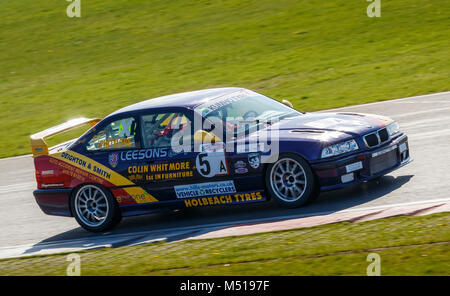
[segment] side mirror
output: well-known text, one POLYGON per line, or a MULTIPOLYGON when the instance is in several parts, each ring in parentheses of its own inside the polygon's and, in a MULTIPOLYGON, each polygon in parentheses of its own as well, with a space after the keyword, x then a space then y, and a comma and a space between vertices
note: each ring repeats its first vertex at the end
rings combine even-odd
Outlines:
POLYGON ((292 103, 289 101, 284 99, 283 98, 282 103, 292 108, 294 108, 292 103))
POLYGON ((222 142, 222 140, 217 136, 214 133, 205 131, 206 130, 199 130, 194 133, 194 142, 197 143, 211 143, 222 142))

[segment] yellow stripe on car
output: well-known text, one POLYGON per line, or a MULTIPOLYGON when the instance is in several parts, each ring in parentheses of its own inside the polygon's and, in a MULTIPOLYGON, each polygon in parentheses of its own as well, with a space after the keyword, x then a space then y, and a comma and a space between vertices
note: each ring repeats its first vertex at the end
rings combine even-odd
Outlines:
POLYGON ((80 154, 73 151, 65 151, 49 155, 52 157, 65 162, 78 168, 82 170, 86 171, 99 177, 106 180, 111 183, 115 186, 134 186, 132 187, 121 188, 124 190, 138 203, 142 203, 157 202, 158 200, 153 196, 140 187, 139 187, 131 181, 118 173, 103 165, 85 156, 80 154))

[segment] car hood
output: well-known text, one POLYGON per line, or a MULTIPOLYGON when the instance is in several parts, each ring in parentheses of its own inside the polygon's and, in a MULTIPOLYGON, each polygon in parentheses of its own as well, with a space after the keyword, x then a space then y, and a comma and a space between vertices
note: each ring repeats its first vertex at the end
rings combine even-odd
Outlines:
POLYGON ((280 138, 303 138, 307 140, 319 140, 323 142, 336 142, 350 138, 358 137, 376 130, 385 126, 393 122, 390 118, 378 115, 359 113, 345 113, 307 113, 302 115, 284 119, 272 125, 269 130, 278 130, 280 138))

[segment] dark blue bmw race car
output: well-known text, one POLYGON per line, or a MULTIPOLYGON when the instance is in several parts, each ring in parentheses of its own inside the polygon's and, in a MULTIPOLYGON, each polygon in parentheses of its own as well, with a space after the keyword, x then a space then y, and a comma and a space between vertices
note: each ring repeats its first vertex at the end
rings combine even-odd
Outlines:
POLYGON ((104 231, 116 225, 122 217, 150 213, 156 210, 252 203, 274 199, 285 207, 299 207, 314 199, 320 192, 357 184, 386 174, 410 162, 408 140, 395 121, 382 116, 356 113, 303 113, 296 111, 288 101, 280 102, 246 89, 238 88, 221 88, 182 93, 148 100, 121 109, 102 119, 75 119, 31 136, 31 143, 36 171, 37 189, 33 192, 37 202, 45 214, 73 216, 81 226, 90 231, 104 231), (78 139, 49 148, 44 139, 86 124, 92 124, 91 128, 78 139))

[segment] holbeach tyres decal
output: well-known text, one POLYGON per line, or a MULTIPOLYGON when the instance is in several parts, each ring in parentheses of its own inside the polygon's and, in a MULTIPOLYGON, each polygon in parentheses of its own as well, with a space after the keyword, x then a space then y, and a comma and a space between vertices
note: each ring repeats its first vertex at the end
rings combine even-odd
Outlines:
POLYGON ((66 152, 57 153, 49 155, 51 157, 67 163, 90 173, 107 181, 115 186, 134 186, 121 188, 126 192, 138 203, 144 203, 157 202, 158 200, 153 196, 137 185, 129 180, 118 173, 99 163, 85 156, 80 154, 73 151, 64 151, 66 152))

